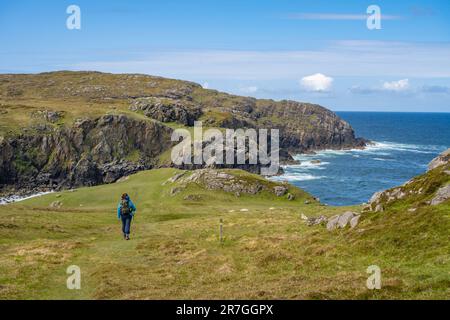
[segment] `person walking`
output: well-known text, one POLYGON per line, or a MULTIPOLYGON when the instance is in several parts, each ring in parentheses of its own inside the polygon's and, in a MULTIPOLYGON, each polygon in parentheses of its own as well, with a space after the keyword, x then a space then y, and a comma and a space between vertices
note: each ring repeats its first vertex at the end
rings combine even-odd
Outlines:
POLYGON ((122 221, 122 228, 123 236, 125 240, 130 240, 130 236, 131 222, 136 212, 136 208, 132 201, 127 193, 123 193, 121 197, 121 201, 119 203, 117 211, 118 219, 122 221))

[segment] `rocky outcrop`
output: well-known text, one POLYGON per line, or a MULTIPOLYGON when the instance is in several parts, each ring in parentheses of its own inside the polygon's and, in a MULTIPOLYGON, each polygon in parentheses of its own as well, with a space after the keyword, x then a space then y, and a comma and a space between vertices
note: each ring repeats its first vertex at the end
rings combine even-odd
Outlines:
POLYGON ((202 113, 201 108, 187 101, 179 101, 172 99, 165 99, 150 97, 148 98, 140 98, 133 101, 130 110, 135 111, 142 111, 145 116, 163 122, 176 122, 188 126, 193 126, 195 121, 200 117, 202 113))
POLYGON ((211 169, 201 169, 186 173, 179 173, 167 180, 164 184, 175 184, 172 188, 171 194, 175 195, 187 188, 190 184, 194 184, 208 190, 218 190, 232 193, 238 197, 244 194, 255 195, 264 192, 270 193, 278 197, 285 197, 287 200, 294 200, 293 195, 288 192, 288 186, 280 184, 261 178, 255 178, 246 173, 237 171, 227 171, 211 169), (288 196, 291 195, 291 199, 288 196))
POLYGON ((104 183, 111 183, 124 176, 146 169, 150 169, 154 164, 157 156, 171 146, 170 139, 171 129, 156 122, 137 120, 124 116, 105 115, 96 119, 80 119, 71 127, 63 127, 39 134, 31 135, 24 134, 10 138, 1 138, 0 143, 1 152, 0 159, 0 187, 13 186, 17 189, 31 189, 40 187, 55 188, 65 187, 88 186, 104 183))
POLYGON ((352 229, 358 225, 361 215, 355 212, 347 211, 340 215, 336 215, 329 218, 322 215, 317 217, 311 217, 309 218, 303 215, 302 214, 302 219, 305 220, 306 224, 309 226, 321 225, 325 225, 328 231, 332 231, 338 229, 345 229, 348 225, 352 229))
POLYGON ((432 205, 438 205, 450 199, 450 185, 446 185, 438 189, 438 190, 433 198, 430 203, 432 205))
POLYGON ((399 201, 407 201, 412 207, 407 210, 410 212, 416 212, 417 208, 424 205, 438 205, 450 199, 450 177, 447 173, 450 169, 450 153, 448 149, 430 162, 428 171, 424 174, 407 181, 404 185, 380 192, 374 194, 364 209, 367 211, 381 212, 386 210, 399 201))
POLYGON ((450 161, 450 148, 448 149, 439 155, 439 156, 432 160, 428 166, 428 171, 432 170, 436 168, 444 165, 449 163, 450 161))
POLYGON ((46 121, 51 123, 55 123, 62 119, 64 116, 64 112, 58 111, 41 110, 33 112, 32 111, 31 117, 33 118, 42 119, 46 121))

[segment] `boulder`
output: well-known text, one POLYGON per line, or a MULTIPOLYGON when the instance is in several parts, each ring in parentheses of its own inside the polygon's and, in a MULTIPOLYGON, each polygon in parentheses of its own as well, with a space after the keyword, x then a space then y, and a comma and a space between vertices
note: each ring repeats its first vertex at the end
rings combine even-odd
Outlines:
POLYGON ((360 217, 362 216, 359 215, 357 215, 353 217, 350 221, 350 226, 352 229, 356 227, 358 225, 360 217))
POLYGON ((438 190, 435 195, 430 204, 434 206, 442 203, 449 199, 450 199, 450 184, 445 186, 444 186, 439 189, 438 190))
POLYGON ((327 224, 326 227, 328 231, 332 231, 336 229, 339 225, 338 223, 340 215, 335 215, 329 219, 327 224))
POLYGON ((345 228, 350 221, 355 215, 353 212, 348 211, 343 214, 339 216, 338 223, 339 227, 341 228, 345 228))
POLYGON ((276 196, 280 197, 285 195, 287 193, 288 189, 286 187, 282 186, 275 186, 273 189, 276 196))

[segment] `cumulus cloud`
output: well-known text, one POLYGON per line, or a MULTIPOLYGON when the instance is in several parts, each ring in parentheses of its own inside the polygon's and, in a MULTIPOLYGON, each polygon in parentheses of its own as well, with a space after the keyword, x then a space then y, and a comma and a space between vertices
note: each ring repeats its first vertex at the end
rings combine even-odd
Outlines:
POLYGON ((408 90, 410 86, 409 83, 409 79, 403 79, 401 80, 389 82, 384 82, 383 87, 384 90, 398 92, 404 91, 408 90))
POLYGON ((317 74, 310 75, 302 78, 300 81, 301 88, 306 91, 313 92, 327 92, 331 89, 334 79, 325 75, 320 73, 315 73, 317 74))

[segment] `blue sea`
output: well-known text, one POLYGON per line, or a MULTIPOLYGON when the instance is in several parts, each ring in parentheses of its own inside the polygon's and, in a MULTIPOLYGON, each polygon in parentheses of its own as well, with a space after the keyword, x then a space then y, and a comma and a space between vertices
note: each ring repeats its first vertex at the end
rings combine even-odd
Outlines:
POLYGON ((440 153, 450 147, 450 113, 395 113, 373 112, 336 112, 340 117, 348 122, 355 130, 357 136, 371 140, 375 143, 364 150, 356 150, 340 151, 326 150, 313 155, 298 155, 294 157, 302 164, 283 167, 286 174, 274 179, 279 180, 285 180, 307 191, 320 199, 322 203, 338 206, 360 204, 368 201, 375 192, 403 184, 411 178, 425 172, 430 161, 440 153), (313 161, 318 159, 320 163, 313 161))

